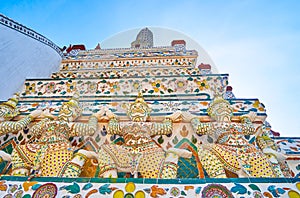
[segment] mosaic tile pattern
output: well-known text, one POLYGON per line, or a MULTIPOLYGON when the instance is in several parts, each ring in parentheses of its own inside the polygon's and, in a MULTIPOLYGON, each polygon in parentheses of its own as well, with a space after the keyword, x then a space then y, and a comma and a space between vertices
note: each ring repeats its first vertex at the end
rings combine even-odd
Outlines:
POLYGON ((185 59, 190 58, 197 59, 197 51, 193 50, 186 50, 184 49, 179 51, 175 49, 175 47, 168 46, 164 47, 156 47, 141 49, 136 50, 135 48, 126 48, 106 49, 94 50, 80 51, 75 55, 66 56, 64 60, 83 60, 87 61, 92 60, 104 60, 119 59, 118 62, 125 60, 125 61, 133 59, 141 59, 146 62, 147 58, 153 58, 152 62, 155 62, 155 59, 159 59, 163 62, 162 60, 166 60, 173 59, 175 65, 175 60, 184 57, 185 59))
POLYGON ((243 197, 247 198, 260 197, 287 197, 292 198, 300 196, 300 184, 299 179, 290 181, 277 179, 257 179, 253 181, 241 179, 234 179, 230 180, 226 179, 217 179, 204 181, 202 180, 171 180, 167 181, 163 180, 139 179, 117 179, 113 180, 107 179, 91 179, 87 178, 77 179, 65 179, 63 180, 59 178, 54 179, 42 178, 35 179, 31 181, 26 181, 26 178, 10 177, 3 177, 0 186, 0 197, 15 197, 20 196, 29 198, 34 197, 46 196, 51 197, 80 197, 154 197, 201 197, 205 198, 222 197, 243 197), (208 182, 214 182, 212 184, 208 182))
POLYGON ((142 91, 146 95, 153 95, 166 96, 173 95, 177 96, 189 94, 207 96, 202 99, 209 99, 212 97, 212 93, 217 90, 223 94, 228 83, 228 79, 227 75, 221 76, 207 76, 171 77, 140 78, 114 79, 104 79, 100 80, 96 79, 54 79, 32 80, 26 80, 24 86, 22 94, 23 97, 44 97, 67 96, 71 96, 76 89, 81 95, 90 96, 131 96, 137 95, 137 91, 142 91))
POLYGON ((113 79, 115 78, 140 77, 144 77, 167 76, 188 76, 188 75, 192 76, 204 74, 202 70, 197 69, 193 67, 185 67, 187 68, 178 67, 174 66, 174 67, 167 68, 163 67, 154 67, 150 68, 136 67, 134 69, 130 68, 122 69, 124 68, 119 68, 118 70, 106 69, 95 69, 87 71, 83 68, 81 72, 80 69, 79 69, 75 71, 65 71, 63 70, 59 72, 53 73, 50 77, 55 79, 60 78, 94 78, 98 79, 107 78, 113 79))
MULTIPOLYGON (((196 115, 207 115, 206 110, 211 100, 205 99, 200 99, 196 100, 186 99, 182 101, 175 99, 164 100, 160 99, 154 100, 150 98, 147 100, 146 98, 147 103, 151 106, 152 110, 151 115, 156 116, 158 115, 163 116, 178 110, 187 111, 196 115)), ((81 100, 80 103, 83 109, 83 114, 90 114, 99 110, 103 106, 108 106, 110 110, 114 112, 118 115, 125 115, 125 111, 121 106, 126 102, 133 101, 133 98, 108 98, 105 100, 100 100, 91 98, 88 100, 81 100)), ((266 111, 264 106, 259 100, 255 99, 233 99, 229 101, 234 110, 234 115, 240 115, 249 113, 251 111, 256 112, 260 116, 266 116, 266 111)), ((21 101, 18 106, 20 110, 22 115, 28 114, 39 106, 43 108, 47 107, 51 108, 53 113, 57 115, 60 105, 61 107, 62 103, 68 100, 68 97, 63 100, 53 101, 53 99, 49 98, 41 100, 39 99, 33 98, 27 101, 21 101)))

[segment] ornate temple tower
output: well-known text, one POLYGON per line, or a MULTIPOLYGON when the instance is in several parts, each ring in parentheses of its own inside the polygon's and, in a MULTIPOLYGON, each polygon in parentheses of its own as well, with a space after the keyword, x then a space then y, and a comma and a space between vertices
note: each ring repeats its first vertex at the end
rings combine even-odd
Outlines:
POLYGON ((138 34, 135 41, 132 42, 131 45, 132 48, 148 48, 153 47, 153 33, 147 28, 145 28, 141 30, 138 34))
POLYGON ((2 175, 0 186, 0 195, 16 196, 16 192, 27 194, 32 197, 64 197, 96 197, 100 196, 113 197, 258 197, 299 196, 299 164, 300 148, 299 139, 274 137, 270 126, 266 121, 267 116, 265 107, 258 99, 237 98, 229 85, 229 75, 213 73, 209 64, 205 63, 197 64, 198 52, 194 49, 189 49, 184 40, 172 40, 169 46, 157 47, 153 45, 153 33, 147 28, 143 28, 128 48, 101 49, 99 44, 96 49, 86 50, 84 45, 71 45, 65 53, 58 69, 48 78, 26 79, 20 94, 12 112, 5 102, 0 105, 0 115, 9 119, 0 123, 1 135, 0 140, 2 161, 1 166, 2 175), (16 185, 19 191, 11 190, 16 185), (36 179, 39 175, 52 177, 43 177, 36 179))

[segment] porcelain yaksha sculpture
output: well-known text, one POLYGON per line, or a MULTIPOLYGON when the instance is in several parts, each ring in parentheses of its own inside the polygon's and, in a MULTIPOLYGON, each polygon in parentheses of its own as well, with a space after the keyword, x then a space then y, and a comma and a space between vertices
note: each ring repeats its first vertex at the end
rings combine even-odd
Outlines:
MULTIPOLYGON (((18 110, 17 106, 19 99, 19 94, 15 93, 12 98, 11 98, 7 101, 0 104, 0 136, 10 133, 15 133, 23 129, 32 121, 42 113, 42 110, 39 109, 35 110, 28 115, 18 121, 11 121, 11 118, 12 119, 19 114, 19 110, 18 110)), ((2 162, 2 160, 9 161, 11 160, 11 156, 6 153, 2 151, 0 151, 0 162, 2 162)))
POLYGON ((79 96, 76 92, 73 97, 68 102, 64 102, 61 107, 57 119, 47 109, 42 113, 43 119, 31 127, 29 132, 35 137, 35 141, 26 143, 23 145, 16 145, 12 153, 12 175, 21 176, 29 176, 31 169, 43 176, 73 177, 77 177, 81 174, 81 169, 85 162, 89 158, 95 158, 97 157, 96 153, 82 149, 75 153, 73 148, 69 140, 70 137, 92 135, 97 131, 98 123, 97 116, 102 116, 104 112, 99 111, 98 113, 92 115, 89 119, 88 123, 80 123, 72 122, 81 115, 81 109, 79 105, 79 96))
MULTIPOLYGON (((285 177, 281 169, 281 166, 284 166, 284 168, 288 168, 285 166, 285 162, 284 162, 287 157, 282 153, 279 151, 279 147, 278 146, 275 142, 270 136, 269 134, 270 134, 271 127, 269 123, 265 122, 260 128, 257 135, 256 139, 256 143, 263 153, 268 157, 277 176, 278 177, 285 177)), ((285 172, 289 172, 289 169, 288 171, 285 172)))
POLYGON ((106 115, 109 119, 108 128, 107 130, 109 134, 114 134, 123 137, 124 143, 120 145, 118 144, 105 144, 100 147, 99 154, 99 177, 109 178, 108 177, 114 178, 118 177, 117 172, 130 172, 134 177, 138 177, 138 172, 142 178, 176 178, 178 157, 184 157, 188 158, 192 155, 189 151, 182 149, 178 149, 172 148, 166 151, 157 144, 151 137, 158 135, 167 135, 172 133, 173 127, 173 122, 181 118, 181 112, 177 112, 165 118, 162 123, 146 122, 150 115, 151 109, 147 103, 144 100, 140 92, 138 96, 134 102, 126 105, 127 114, 131 121, 127 122, 120 122, 116 116, 110 110, 106 109, 106 115))
POLYGON ((233 109, 230 105, 228 101, 221 96, 216 96, 207 110, 212 122, 201 122, 200 118, 194 117, 190 114, 186 112, 184 113, 184 117, 192 118, 191 121, 192 126, 195 132, 200 135, 215 135, 216 143, 200 145, 199 148, 198 153, 201 164, 206 171, 209 177, 222 178, 226 177, 225 169, 234 173, 241 177, 276 177, 275 171, 273 170, 270 162, 266 156, 245 138, 245 135, 251 135, 255 133, 255 128, 250 119, 253 115, 252 113, 239 117, 240 122, 233 122, 231 121, 233 109))
POLYGON ((32 121, 42 113, 42 110, 38 109, 34 111, 30 114, 22 119, 18 121, 9 121, 18 115, 19 113, 17 106, 19 98, 19 94, 15 93, 12 98, 11 98, 7 101, 0 104, 0 136, 9 133, 13 133, 23 129, 24 128, 32 121))

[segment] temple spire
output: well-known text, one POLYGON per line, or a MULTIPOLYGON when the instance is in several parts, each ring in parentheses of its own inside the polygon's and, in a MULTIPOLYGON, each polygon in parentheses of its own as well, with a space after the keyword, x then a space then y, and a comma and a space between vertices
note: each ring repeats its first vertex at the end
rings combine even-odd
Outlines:
POLYGON ((147 28, 145 28, 141 30, 138 34, 135 41, 132 42, 131 45, 132 48, 146 48, 153 47, 153 33, 147 28))

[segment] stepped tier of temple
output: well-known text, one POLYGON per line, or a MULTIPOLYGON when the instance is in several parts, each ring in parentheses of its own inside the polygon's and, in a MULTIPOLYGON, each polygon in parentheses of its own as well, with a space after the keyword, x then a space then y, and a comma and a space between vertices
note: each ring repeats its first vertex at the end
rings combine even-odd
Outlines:
POLYGON ((233 93, 228 74, 212 73, 210 64, 204 63, 197 64, 197 58, 202 55, 195 50, 187 48, 184 40, 170 40, 170 46, 153 46, 153 33, 147 28, 143 28, 130 48, 102 49, 99 44, 95 49, 87 50, 84 45, 71 45, 66 49, 58 71, 42 78, 27 78, 20 92, 0 105, 3 119, 0 124, 0 143, 2 152, 0 195, 10 197, 20 194, 24 197, 162 197, 300 197, 299 171, 300 167, 300 137, 285 138, 273 131, 267 120, 266 108, 258 98, 237 98, 233 93))

